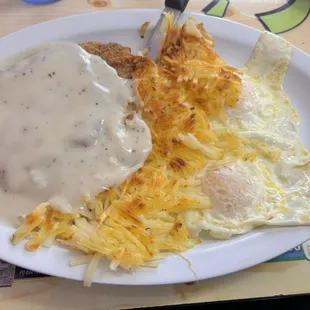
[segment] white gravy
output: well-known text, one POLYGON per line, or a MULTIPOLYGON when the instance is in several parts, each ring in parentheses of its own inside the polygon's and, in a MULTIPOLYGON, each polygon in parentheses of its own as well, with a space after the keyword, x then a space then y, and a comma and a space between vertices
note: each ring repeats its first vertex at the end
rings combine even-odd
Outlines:
POLYGON ((28 50, 17 56, 13 56, 0 60, 0 222, 13 224, 19 215, 28 213, 41 202, 48 202, 54 207, 66 212, 71 212, 82 206, 82 195, 92 196, 114 185, 120 184, 127 176, 140 168, 151 151, 152 143, 148 126, 135 113, 131 122, 124 122, 132 107, 127 103, 136 101, 131 81, 120 78, 114 69, 107 65, 101 58, 88 54, 76 44, 67 42, 56 42, 28 50))

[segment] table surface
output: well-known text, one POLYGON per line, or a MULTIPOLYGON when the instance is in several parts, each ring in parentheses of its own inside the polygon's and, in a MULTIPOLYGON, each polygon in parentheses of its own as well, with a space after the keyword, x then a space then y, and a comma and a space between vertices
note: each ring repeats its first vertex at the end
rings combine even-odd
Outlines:
MULTIPOLYGON (((0 309, 22 309, 26 310, 49 309, 85 309, 89 310, 102 309, 115 309, 165 305, 245 298, 249 298, 287 294, 297 294, 310 292, 310 283, 308 275, 310 264, 307 260, 276 263, 265 263, 240 272, 190 285, 185 284, 164 286, 146 287, 131 287, 100 285, 94 285, 90 288, 85 288, 80 282, 51 278, 44 278, 33 280, 18 280, 11 288, 0 288, 0 309)), ((41 6, 27 4, 20 0, 0 0, 0 37, 30 25, 59 17, 99 10, 103 10, 127 8, 163 8, 163 0, 64 0, 48 5, 41 6)), ((187 11, 201 12, 204 8, 206 13, 220 15, 225 11, 220 8, 226 7, 224 18, 233 20, 260 29, 265 29, 255 14, 278 9, 285 5, 289 0, 190 0, 187 11), (215 10, 214 3, 220 3, 215 10)), ((277 16, 270 14, 266 24, 273 32, 284 31, 281 35, 298 48, 310 54, 310 19, 306 17, 310 9, 309 0, 295 0, 288 3, 285 10, 280 9, 274 12, 277 16), (283 20, 283 16, 291 16, 291 20, 283 20)))

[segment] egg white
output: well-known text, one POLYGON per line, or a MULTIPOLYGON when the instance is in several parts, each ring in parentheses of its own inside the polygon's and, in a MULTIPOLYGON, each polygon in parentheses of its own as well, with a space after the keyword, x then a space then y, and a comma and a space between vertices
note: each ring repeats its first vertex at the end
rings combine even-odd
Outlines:
MULTIPOLYGON (((207 230, 215 238, 226 239, 236 234, 243 234, 258 226, 267 225, 306 225, 310 224, 309 190, 310 186, 310 158, 308 152, 302 143, 298 133, 299 118, 282 88, 283 82, 290 59, 290 45, 282 38, 265 31, 260 37, 250 59, 242 69, 243 73, 242 82, 242 91, 236 108, 226 108, 225 126, 241 138, 252 143, 259 143, 274 152, 279 153, 279 157, 276 161, 259 153, 254 161, 248 161, 241 158, 225 162, 225 154, 222 163, 210 163, 203 172, 196 175, 202 179, 202 193, 210 198, 211 208, 204 213, 196 212, 187 212, 186 217, 186 223, 193 234, 198 235, 201 230, 207 230)), ((212 128, 220 125, 216 119, 211 124, 212 128)))

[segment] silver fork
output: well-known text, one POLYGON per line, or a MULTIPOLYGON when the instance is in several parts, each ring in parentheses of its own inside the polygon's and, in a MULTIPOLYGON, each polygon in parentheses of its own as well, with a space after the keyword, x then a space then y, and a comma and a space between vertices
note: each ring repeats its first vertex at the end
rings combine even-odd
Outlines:
POLYGON ((155 62, 157 61, 159 50, 159 44, 162 39, 163 39, 163 35, 160 31, 160 28, 164 18, 164 16, 163 12, 169 13, 173 13, 174 19, 173 23, 176 23, 181 13, 185 10, 189 0, 165 0, 165 7, 161 15, 147 44, 147 46, 149 50, 148 56, 153 58, 155 62))

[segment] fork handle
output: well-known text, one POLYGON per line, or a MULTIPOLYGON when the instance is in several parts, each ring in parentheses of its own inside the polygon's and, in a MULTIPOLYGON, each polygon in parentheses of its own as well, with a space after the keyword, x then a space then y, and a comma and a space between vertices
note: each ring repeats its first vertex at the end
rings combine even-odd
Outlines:
POLYGON ((182 12, 186 9, 187 3, 188 5, 189 0, 165 0, 165 6, 168 7, 178 10, 182 12))

